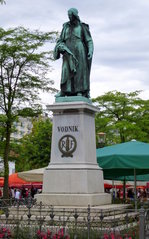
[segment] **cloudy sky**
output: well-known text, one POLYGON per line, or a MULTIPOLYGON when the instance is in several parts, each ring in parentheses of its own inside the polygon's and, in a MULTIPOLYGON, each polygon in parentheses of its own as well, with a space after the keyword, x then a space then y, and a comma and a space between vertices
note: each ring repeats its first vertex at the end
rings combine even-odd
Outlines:
MULTIPOLYGON (((115 90, 123 92, 128 92, 138 90, 142 90, 141 97, 149 100, 149 0, 87 0, 83 1, 77 0, 6 0, 6 5, 0 5, 0 23, 3 28, 22 26, 32 29, 39 29, 45 31, 53 31, 51 30, 61 31, 63 22, 68 21, 67 12, 69 8, 74 7, 78 9, 81 21, 89 24, 94 44, 94 55, 92 64, 91 79, 91 97, 96 97, 108 91, 115 90)), ((55 87, 59 90, 62 60, 52 63, 53 70, 49 75, 55 82, 55 87)), ((51 103, 55 98, 47 95, 43 97, 43 101, 51 103)))

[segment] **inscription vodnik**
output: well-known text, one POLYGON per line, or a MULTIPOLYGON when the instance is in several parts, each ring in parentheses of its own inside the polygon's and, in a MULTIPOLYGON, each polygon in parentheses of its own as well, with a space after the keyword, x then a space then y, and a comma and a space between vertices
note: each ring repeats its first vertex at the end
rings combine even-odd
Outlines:
POLYGON ((58 126, 57 128, 58 132, 68 132, 66 133, 70 132, 68 133, 73 132, 78 132, 79 130, 77 125, 73 126, 58 126))

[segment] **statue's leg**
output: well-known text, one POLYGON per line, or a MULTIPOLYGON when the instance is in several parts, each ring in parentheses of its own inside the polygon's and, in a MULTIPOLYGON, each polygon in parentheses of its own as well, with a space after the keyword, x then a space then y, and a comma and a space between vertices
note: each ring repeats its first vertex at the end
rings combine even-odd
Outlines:
POLYGON ((85 91, 81 94, 85 97, 90 98, 90 92, 89 91, 85 91))

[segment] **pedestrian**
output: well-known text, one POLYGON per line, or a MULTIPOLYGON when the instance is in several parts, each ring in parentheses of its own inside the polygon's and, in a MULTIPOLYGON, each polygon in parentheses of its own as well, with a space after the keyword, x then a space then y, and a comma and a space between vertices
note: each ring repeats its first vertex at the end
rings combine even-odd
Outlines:
POLYGON ((20 193, 19 189, 17 189, 15 195, 15 200, 18 202, 19 201, 21 197, 21 193, 20 193))

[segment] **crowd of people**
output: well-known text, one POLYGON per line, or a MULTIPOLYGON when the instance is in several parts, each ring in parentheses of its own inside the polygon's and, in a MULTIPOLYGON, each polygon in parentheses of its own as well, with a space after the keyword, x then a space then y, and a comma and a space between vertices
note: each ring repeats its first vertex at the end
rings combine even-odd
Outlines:
MULTIPOLYGON (((18 200, 23 199, 24 199, 28 198, 29 194, 33 199, 34 197, 34 195, 38 193, 41 193, 42 189, 39 189, 37 188, 32 185, 31 187, 27 187, 23 186, 19 188, 17 188, 13 187, 9 188, 9 198, 18 200)), ((3 198, 3 191, 1 187, 0 192, 0 198, 3 198)))
MULTIPOLYGON (((136 193, 137 199, 143 200, 147 200, 147 199, 149 196, 148 189, 144 188, 143 189, 139 188, 138 188, 136 193)), ((125 198, 129 201, 133 201, 135 199, 135 195, 134 190, 133 188, 127 188, 125 192, 125 198)), ((117 190, 113 190, 113 199, 117 198, 118 199, 123 199, 123 188, 117 190)))
POLYGON ((34 196, 37 192, 37 188, 34 188, 32 185, 31 189, 25 188, 24 185, 21 189, 15 188, 12 187, 9 192, 10 192, 10 198, 20 199, 27 198, 29 194, 30 194, 33 199, 34 197, 34 196))

